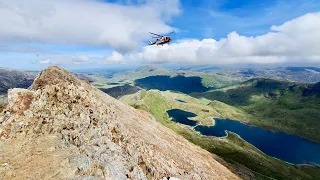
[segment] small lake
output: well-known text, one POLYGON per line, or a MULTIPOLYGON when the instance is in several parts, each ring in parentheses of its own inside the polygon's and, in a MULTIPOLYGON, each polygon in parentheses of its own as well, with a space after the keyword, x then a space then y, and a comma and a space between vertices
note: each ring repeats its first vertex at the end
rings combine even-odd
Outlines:
POLYGON ((215 125, 209 127, 200 125, 196 126, 196 122, 189 119, 188 117, 195 117, 196 114, 178 109, 173 109, 168 111, 168 115, 176 122, 192 126, 195 126, 194 129, 204 135, 209 136, 223 137, 226 136, 225 130, 233 132, 239 135, 240 137, 256 147, 266 154, 270 156, 275 157, 284 161, 295 164, 315 163, 320 165, 320 144, 308 140, 297 136, 281 132, 273 132, 257 127, 250 126, 239 122, 234 120, 224 119, 215 118, 215 125))
POLYGON ((203 86, 202 83, 202 79, 199 77, 187 77, 179 75, 177 76, 172 77, 163 75, 160 75, 156 76, 151 76, 140 79, 135 80, 135 85, 148 90, 153 89, 157 89, 161 91, 171 90, 174 91, 178 91, 183 93, 202 92, 208 91, 209 89, 203 86))
POLYGON ((193 126, 197 125, 197 121, 191 120, 187 117, 196 117, 197 115, 193 113, 181 110, 175 109, 171 109, 173 110, 168 110, 167 112, 170 117, 172 117, 175 122, 191 126, 193 126))
POLYGON ((115 83, 114 82, 110 83, 106 83, 109 85, 119 85, 119 83, 115 83))
POLYGON ((140 89, 138 87, 129 85, 130 84, 124 84, 126 85, 111 87, 113 88, 104 89, 106 88, 98 88, 102 91, 111 96, 115 98, 118 98, 125 95, 129 94, 133 94, 139 91, 140 89))

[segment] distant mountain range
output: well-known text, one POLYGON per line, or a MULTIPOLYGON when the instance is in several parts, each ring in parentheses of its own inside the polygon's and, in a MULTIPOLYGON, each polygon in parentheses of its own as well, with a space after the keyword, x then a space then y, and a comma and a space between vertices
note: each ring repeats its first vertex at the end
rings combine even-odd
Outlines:
POLYGON ((28 88, 32 83, 37 73, 38 72, 29 71, 25 71, 12 69, 0 68, 0 94, 6 94, 9 88, 28 88))
POLYGON ((313 83, 320 82, 320 68, 316 67, 279 67, 277 68, 246 68, 227 70, 223 70, 219 73, 223 74, 227 74, 232 76, 241 77, 248 79, 257 78, 266 78, 284 80, 299 82, 309 83, 313 83))

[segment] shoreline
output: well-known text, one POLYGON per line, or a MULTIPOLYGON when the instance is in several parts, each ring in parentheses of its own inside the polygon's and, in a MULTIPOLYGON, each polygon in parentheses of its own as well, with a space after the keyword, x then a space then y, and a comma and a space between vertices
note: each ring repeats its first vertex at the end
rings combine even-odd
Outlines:
MULTIPOLYGON (((292 136, 295 136, 304 140, 319 144, 317 141, 315 141, 302 137, 298 135, 292 134, 286 132, 280 131, 273 131, 267 128, 258 126, 255 124, 253 124, 236 120, 231 119, 227 118, 212 116, 207 117, 212 119, 212 125, 206 125, 205 126, 210 127, 212 127, 216 125, 216 119, 226 120, 233 121, 240 123, 249 127, 257 128, 261 128, 262 130, 267 131, 271 133, 281 133, 292 136)), ((265 153, 257 147, 250 143, 244 139, 238 134, 234 132, 230 131, 229 132, 230 132, 234 134, 239 138, 249 144, 264 155, 272 158, 286 163, 287 164, 294 166, 303 166, 320 167, 320 164, 318 164, 314 162, 297 164, 289 162, 273 156, 269 155, 265 153)), ((228 134, 228 130, 224 130, 224 131, 226 135, 224 136, 219 136, 221 137, 216 136, 204 135, 200 132, 194 129, 198 126, 204 126, 201 124, 197 124, 194 126, 186 125, 182 123, 178 123, 189 127, 195 132, 195 133, 203 137, 212 137, 218 139, 223 139, 227 138, 229 134, 228 134)))
POLYGON ((285 132, 280 130, 276 130, 272 128, 269 128, 265 126, 261 126, 256 124, 243 122, 243 121, 226 118, 220 117, 214 117, 216 118, 225 120, 229 120, 238 122, 246 125, 250 127, 260 128, 267 131, 274 133, 282 133, 290 135, 299 137, 305 140, 307 140, 315 143, 320 144, 320 141, 319 141, 312 139, 296 134, 285 132))
MULTIPOLYGON (((280 161, 293 166, 308 166, 318 168, 320 168, 320 163, 319 165, 315 163, 313 164, 299 164, 299 163, 297 164, 291 163, 287 161, 281 159, 273 156, 271 156, 265 153, 258 148, 252 144, 248 142, 239 135, 238 134, 231 131, 229 131, 230 132, 234 134, 240 139, 244 141, 252 146, 258 151, 264 155, 280 161)), ((192 128, 196 133, 204 137, 212 137, 218 139, 226 139, 229 135, 228 131, 229 130, 225 130, 226 136, 216 137, 218 136, 207 136, 202 134, 198 131, 197 131, 192 128)))
MULTIPOLYGON (((249 144, 261 153, 268 157, 270 157, 274 159, 278 160, 290 165, 295 166, 308 166, 318 168, 320 168, 320 164, 314 163, 303 163, 301 164, 297 163, 297 164, 289 162, 273 156, 269 155, 265 153, 261 150, 241 137, 240 135, 236 133, 231 131, 225 130, 224 131, 226 135, 224 136, 219 137, 215 136, 209 136, 201 134, 201 132, 195 130, 195 127, 199 126, 201 124, 195 126, 191 126, 194 131, 201 136, 206 137, 211 137, 219 139, 223 139, 227 138, 229 134, 228 132, 230 132, 234 134, 240 139, 244 141, 249 144)), ((250 125, 246 123, 230 119, 223 119, 225 120, 229 120, 238 122, 244 124, 248 126, 259 128, 261 127, 254 125, 250 125)), ((295 135, 279 131, 277 132, 282 133, 283 133, 299 137, 302 138, 299 136, 295 135)), ((215 117, 211 117, 213 121, 213 126, 215 126, 215 117)), ((267 130, 263 128, 262 129, 273 133, 275 133, 269 130, 267 130)), ((308 140, 310 139, 303 138, 302 139, 308 140)), ((218 119, 222 119, 224 118, 220 118, 218 119)), ((316 141, 315 143, 317 143, 316 141)))

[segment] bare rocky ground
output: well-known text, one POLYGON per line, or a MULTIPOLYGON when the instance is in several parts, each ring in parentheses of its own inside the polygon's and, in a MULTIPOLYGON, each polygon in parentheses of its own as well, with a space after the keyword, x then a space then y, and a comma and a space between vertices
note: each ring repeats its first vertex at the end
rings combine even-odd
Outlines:
POLYGON ((165 177, 175 177, 183 180, 196 179, 240 179, 227 168, 217 161, 214 155, 187 141, 159 123, 147 112, 137 110, 124 104, 99 90, 88 83, 80 80, 70 73, 58 67, 51 67, 39 73, 29 90, 25 89, 10 89, 8 93, 8 104, 2 112, 0 120, 0 179, 117 179, 161 179, 165 177))

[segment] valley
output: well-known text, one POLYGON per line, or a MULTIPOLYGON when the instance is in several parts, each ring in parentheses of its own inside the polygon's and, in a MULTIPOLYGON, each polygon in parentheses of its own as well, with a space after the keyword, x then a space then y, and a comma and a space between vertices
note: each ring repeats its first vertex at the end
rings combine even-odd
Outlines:
MULTIPOLYGON (((245 179, 293 179, 314 179, 320 175, 320 168, 313 164, 319 164, 319 149, 320 135, 318 131, 320 114, 320 93, 319 83, 296 81, 288 81, 289 75, 284 78, 256 78, 259 71, 244 73, 240 68, 237 72, 220 69, 207 69, 199 71, 187 69, 176 70, 162 68, 155 66, 145 66, 134 70, 113 72, 95 71, 86 70, 72 73, 78 78, 91 84, 103 92, 137 109, 149 112, 163 125, 169 128, 189 141, 222 158, 220 161, 234 173, 245 179)), ((4 109, 7 102, 7 96, 4 92, 0 97, 0 110, 4 109)), ((307 74, 305 68, 288 68, 292 72, 307 74)), ((4 91, 14 87, 29 87, 30 83, 23 86, 16 84, 9 86, 4 86, 4 91)), ((4 83, 16 81, 5 79, 4 83)), ((34 75, 28 80, 33 82, 34 75)))
POLYGON ((252 116, 239 109, 220 102, 217 102, 204 99, 197 99, 187 95, 166 91, 151 90, 147 91, 141 90, 143 91, 131 95, 123 96, 120 100, 127 103, 136 108, 146 110, 154 115, 161 123, 170 128, 190 141, 200 146, 209 151, 222 157, 234 167, 236 172, 238 172, 246 177, 253 176, 258 179, 267 179, 271 177, 278 179, 287 179, 293 176, 299 179, 312 179, 317 176, 317 173, 308 173, 300 167, 313 169, 317 172, 315 167, 292 165, 288 164, 283 161, 273 158, 265 154, 232 132, 228 132, 228 136, 225 138, 221 138, 210 136, 204 136, 195 131, 192 126, 196 125, 201 126, 208 127, 213 125, 212 121, 212 117, 216 118, 221 117, 232 119, 236 117, 249 118, 252 116), (186 125, 172 121, 169 115, 174 109, 183 110, 188 119, 185 119, 179 122, 185 122, 189 119, 190 122, 186 125), (184 101, 184 102, 177 101, 177 99, 184 101))
MULTIPOLYGON (((149 81, 155 78, 159 78, 159 80, 163 80, 168 83, 172 85, 176 83, 178 79, 196 79, 195 81, 201 82, 203 88, 211 89, 215 89, 228 86, 235 85, 247 79, 243 78, 239 78, 235 76, 231 76, 227 74, 223 75, 213 72, 200 72, 185 70, 178 70, 166 69, 161 67, 155 66, 143 66, 136 69, 123 72, 114 73, 112 76, 108 76, 108 72, 102 72, 94 73, 96 72, 88 73, 83 73, 87 76, 94 79, 96 81, 92 84, 97 87, 106 89, 127 84, 134 86, 137 83, 141 85, 151 87, 154 85, 149 81), (138 83, 143 81, 143 84, 138 83)), ((180 91, 184 91, 182 86, 180 90, 177 85, 174 90, 180 91)), ((159 87, 162 83, 158 83, 159 87)), ((190 84, 188 81, 185 82, 190 84)))
MULTIPOLYGON (((186 70, 169 70, 154 66, 145 66, 132 71, 116 73, 114 76, 104 80, 106 84, 94 84, 95 86, 104 91, 112 94, 112 88, 125 86, 131 89, 135 86, 146 90, 157 89, 163 91, 169 90, 182 93, 189 94, 196 98, 205 98, 209 100, 222 102, 242 110, 247 117, 235 117, 236 121, 249 122, 260 127, 275 131, 281 131, 292 134, 295 134, 308 139, 319 142, 320 140, 320 135, 317 129, 319 125, 318 121, 320 117, 319 111, 320 103, 318 84, 312 83, 288 81, 284 79, 280 80, 275 79, 257 78, 250 79, 235 77, 231 75, 220 75, 228 70, 216 70, 208 72, 201 72, 186 70)), ((309 72, 304 67, 298 68, 292 68, 281 68, 286 70, 295 71, 297 77, 301 71, 303 73, 309 72)), ((121 95, 133 93, 134 91, 128 89, 128 92, 122 91, 121 95)), ((273 72, 280 68, 276 68, 268 71, 273 72)), ((257 73, 255 69, 253 74, 257 73)))
MULTIPOLYGON (((183 89, 171 88, 165 85, 168 81, 165 82, 148 79, 156 76, 146 76, 147 86, 140 86, 148 91, 142 90, 132 95, 126 95, 119 99, 138 109, 146 110, 151 113, 166 126, 171 128, 192 142, 222 157, 239 171, 244 166, 257 177, 264 179, 271 174, 277 174, 276 179, 286 179, 283 172, 287 172, 292 168, 297 168, 298 173, 312 172, 309 176, 318 177, 320 171, 316 167, 312 167, 301 165, 293 165, 283 166, 284 160, 296 164, 315 163, 319 164, 319 157, 317 153, 319 150, 319 144, 310 141, 319 142, 319 135, 317 130, 319 125, 319 91, 318 84, 312 83, 298 82, 288 81, 284 79, 278 79, 255 78, 247 80, 235 78, 234 85, 225 85, 218 87, 211 87, 200 92, 191 89, 188 93, 183 89), (240 122, 253 125, 253 132, 266 135, 261 137, 250 134, 242 134, 243 130, 229 129, 228 134, 224 139, 233 139, 228 144, 221 145, 221 139, 211 137, 210 133, 215 132, 207 129, 215 126, 212 121, 212 118, 223 118, 236 120, 240 122), (241 145, 248 144, 255 153, 263 151, 264 158, 260 159, 249 153, 239 151, 236 145, 240 142, 241 145), (189 117, 177 123, 173 121, 169 114, 174 109, 183 110, 189 117), (271 162, 278 164, 273 166, 280 168, 282 172, 274 170, 267 164, 271 162), (255 167, 253 161, 260 162, 260 166, 264 163, 264 170, 255 167), (245 142, 243 139, 239 140, 237 135, 233 136, 233 132, 244 136, 245 142), (205 136, 201 135, 196 130, 201 128, 205 136), (234 152, 234 156, 227 155, 223 152, 234 152), (281 144, 282 139, 288 140, 288 143, 281 144), (283 160, 273 159, 272 155, 283 160), (245 160, 238 157, 247 157, 245 160), (274 147, 277 143, 282 145, 274 147), (296 144, 302 145, 296 148, 296 144), (225 147, 233 148, 226 150, 225 147), (185 126, 180 123, 186 123, 185 126), (312 168, 309 172, 308 168, 312 168), (152 89, 159 89, 160 91, 152 89)), ((204 79, 202 78, 201 82, 204 88, 204 79)), ((211 75, 211 81, 216 81, 211 75)), ((229 76, 230 80, 233 76, 229 76)))
POLYGON ((294 164, 320 164, 320 156, 317 155, 320 150, 320 144, 315 142, 309 141, 300 137, 288 134, 281 132, 276 133, 254 126, 230 119, 212 118, 213 122, 213 125, 209 126, 197 124, 197 122, 188 118, 191 117, 196 117, 197 115, 193 113, 184 111, 179 109, 172 109, 167 111, 168 115, 175 122, 193 127, 193 129, 201 134, 206 136, 223 137, 227 137, 228 135, 227 131, 235 133, 243 139, 257 148, 263 152, 268 155, 282 160, 294 164))
POLYGON ((315 84, 296 83, 267 79, 253 79, 238 85, 218 90, 202 93, 193 93, 192 96, 198 98, 203 97, 210 100, 217 100, 238 108, 250 115, 251 119, 244 120, 238 117, 238 120, 245 122, 249 122, 255 125, 272 130, 285 132, 298 135, 320 143, 320 135, 318 130, 320 127, 320 94, 319 83, 315 84))

